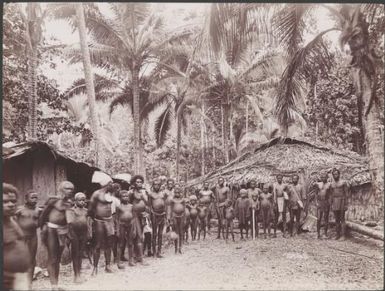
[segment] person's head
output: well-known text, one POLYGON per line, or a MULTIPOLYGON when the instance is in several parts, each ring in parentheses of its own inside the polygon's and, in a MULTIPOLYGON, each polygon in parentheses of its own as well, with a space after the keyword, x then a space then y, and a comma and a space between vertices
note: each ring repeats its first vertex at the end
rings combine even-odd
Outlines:
POLYGON ((157 178, 153 180, 152 185, 153 190, 157 192, 160 191, 161 186, 161 182, 160 179, 157 178))
POLYGON ((170 179, 167 180, 167 189, 172 190, 173 189, 175 185, 173 184, 175 184, 174 180, 170 178, 170 179))
POLYGON ((112 189, 111 189, 113 194, 115 197, 119 197, 119 192, 120 194, 121 187, 119 183, 112 183, 112 189))
POLYGON ((255 189, 257 185, 255 178, 254 180, 253 178, 250 182, 250 187, 251 189, 255 189))
POLYGON ((127 190, 124 190, 120 191, 120 199, 123 204, 127 204, 129 201, 129 192, 127 190))
POLYGON ((180 185, 175 185, 174 190, 174 197, 179 198, 182 196, 182 192, 180 187, 178 186, 180 185))
POLYGON ((232 201, 229 199, 227 199, 226 202, 226 207, 231 207, 232 205, 232 201))
POLYGON ((195 205, 197 202, 197 196, 195 195, 190 195, 189 199, 191 204, 195 205))
POLYGON ((221 186, 225 185, 224 184, 224 178, 223 177, 219 177, 218 181, 218 185, 221 186))
POLYGON ((283 179, 283 176, 280 174, 279 173, 276 177, 278 183, 281 184, 283 179))
POLYGON ((326 172, 322 172, 320 176, 321 181, 324 183, 326 183, 328 178, 327 173, 326 172))
POLYGON ((16 211, 16 207, 18 194, 18 189, 12 185, 7 183, 3 183, 3 217, 10 217, 14 215, 16 211))
POLYGON ((131 179, 130 184, 131 184, 133 188, 137 189, 141 189, 143 188, 144 180, 143 176, 139 175, 134 175, 131 179))
POLYGON ((264 194, 265 192, 265 194, 269 193, 269 184, 268 183, 264 183, 263 186, 262 190, 264 194))
POLYGON ((83 192, 80 192, 76 193, 74 197, 75 201, 75 205, 80 208, 84 208, 86 205, 86 196, 83 192))
POLYGON ((334 168, 332 171, 332 175, 334 180, 337 181, 339 180, 340 176, 340 171, 338 169, 334 168))
POLYGON ((209 183, 208 182, 204 182, 203 184, 203 188, 204 190, 208 190, 209 186, 209 183))
POLYGON ((253 192, 251 196, 252 200, 256 201, 258 197, 257 193, 254 192, 254 194, 253 192))
POLYGON ((240 195, 242 198, 246 198, 248 194, 248 191, 245 189, 241 189, 240 191, 240 195))
POLYGON ((299 176, 296 174, 294 174, 292 178, 292 180, 294 185, 298 184, 299 180, 299 176))
POLYGON ((33 190, 28 190, 25 196, 25 204, 26 204, 30 206, 36 206, 36 205, 38 201, 38 196, 37 192, 33 190))
POLYGON ((71 182, 67 181, 64 181, 60 183, 59 188, 59 192, 64 199, 67 200, 71 200, 69 199, 73 198, 74 192, 74 186, 71 182))

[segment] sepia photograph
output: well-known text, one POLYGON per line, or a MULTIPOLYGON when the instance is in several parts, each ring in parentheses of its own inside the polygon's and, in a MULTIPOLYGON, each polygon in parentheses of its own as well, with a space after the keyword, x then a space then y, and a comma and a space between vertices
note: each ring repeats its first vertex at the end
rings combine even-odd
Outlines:
POLYGON ((3 278, 1 290, 384 290, 384 63, 385 5, 377 3, 319 3, 77 2, 12 2, 2 4, 2 124, 3 278))

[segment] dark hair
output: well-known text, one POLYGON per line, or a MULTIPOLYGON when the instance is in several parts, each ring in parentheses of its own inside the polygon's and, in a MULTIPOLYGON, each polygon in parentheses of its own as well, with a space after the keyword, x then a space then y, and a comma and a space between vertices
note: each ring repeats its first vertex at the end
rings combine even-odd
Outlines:
POLYGON ((283 178, 283 175, 281 174, 277 174, 276 177, 278 178, 279 177, 283 178))
POLYGON ((16 194, 17 197, 19 194, 19 193, 18 189, 14 186, 10 184, 6 183, 3 183, 3 194, 7 194, 12 193, 16 194))
POLYGON ((166 182, 167 185, 169 182, 171 182, 175 183, 174 179, 170 178, 168 178, 166 182))
POLYGON ((333 168, 332 171, 332 173, 337 172, 340 174, 340 172, 337 168, 333 168))
POLYGON ((112 187, 114 191, 120 191, 121 187, 121 185, 120 184, 115 182, 115 183, 112 184, 112 187))
POLYGON ((292 178, 297 177, 299 180, 299 175, 298 174, 294 174, 292 177, 292 178))
POLYGON ((119 193, 119 197, 123 196, 122 195, 122 194, 126 194, 130 192, 126 190, 121 190, 119 193))
POLYGON ((31 194, 34 193, 38 194, 36 193, 38 192, 32 189, 31 189, 27 191, 25 195, 25 197, 27 197, 31 194))
POLYGON ((144 179, 142 175, 135 175, 131 178, 130 183, 132 185, 134 185, 137 179, 140 179, 143 183, 144 181, 144 179))

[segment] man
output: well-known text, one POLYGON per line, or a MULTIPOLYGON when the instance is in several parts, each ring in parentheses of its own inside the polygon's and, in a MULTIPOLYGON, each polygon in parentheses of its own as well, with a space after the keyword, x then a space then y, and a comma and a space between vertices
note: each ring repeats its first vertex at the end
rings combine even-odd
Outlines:
POLYGON ((211 225, 210 223, 212 216, 212 212, 214 211, 213 207, 215 198, 214 193, 210 188, 209 190, 209 183, 204 181, 202 189, 199 192, 199 194, 198 199, 199 197, 199 202, 206 206, 208 210, 207 217, 206 225, 208 228, 210 234, 211 225))
POLYGON ((28 248, 24 240, 24 235, 22 230, 12 217, 15 215, 18 191, 14 186, 3 182, 3 246, 3 280, 2 289, 9 290, 29 290, 28 273, 31 267, 30 256, 28 248))
POLYGON ((132 186, 128 193, 129 193, 129 203, 133 205, 133 213, 132 226, 133 230, 138 236, 137 241, 133 243, 136 247, 136 257, 137 261, 143 265, 148 265, 143 262, 143 222, 142 224, 143 218, 143 213, 146 209, 148 202, 148 196, 145 189, 143 187, 144 182, 144 178, 140 175, 134 175, 131 180, 130 183, 132 186))
POLYGON ((111 254, 115 230, 115 226, 112 214, 112 204, 114 200, 113 197, 114 188, 111 182, 104 187, 94 192, 91 197, 88 211, 89 215, 93 220, 93 232, 95 241, 94 254, 94 266, 92 274, 93 276, 97 274, 98 268, 97 270, 101 249, 104 249, 105 261, 105 271, 108 273, 112 273, 111 264, 111 254))
POLYGON ((317 216, 317 235, 318 233, 317 239, 321 239, 320 231, 322 219, 324 216, 324 223, 325 221, 324 230, 325 237, 327 237, 328 223, 329 217, 330 203, 329 205, 330 196, 331 184, 327 181, 327 177, 328 178, 326 173, 322 173, 320 179, 321 177, 321 182, 314 183, 318 191, 317 192, 316 196, 317 216))
POLYGON ((165 193, 161 189, 161 183, 159 179, 155 179, 152 184, 151 192, 150 190, 149 195, 149 203, 151 212, 152 228, 152 242, 153 254, 158 258, 162 258, 161 254, 162 240, 163 231, 165 223, 166 217, 166 201, 167 197, 165 193))
POLYGON ((218 184, 215 188, 215 201, 217 213, 218 221, 218 232, 217 239, 220 239, 221 230, 223 233, 223 238, 224 236, 224 207, 228 198, 230 191, 229 187, 225 186, 224 183, 225 182, 223 177, 218 178, 218 184))
POLYGON ((293 228, 295 228, 296 234, 300 234, 300 222, 301 212, 304 207, 302 202, 305 196, 305 192, 303 187, 299 182, 299 177, 296 173, 292 179, 293 184, 289 187, 289 202, 290 222, 291 226, 290 229, 290 235, 293 236, 293 228), (295 224, 294 222, 295 219, 295 224))
POLYGON ((174 188, 175 184, 173 179, 169 178, 166 183, 165 190, 163 190, 165 194, 166 198, 166 214, 168 225, 170 224, 171 214, 172 213, 171 208, 171 200, 173 199, 174 193, 174 188))
POLYGON ((74 193, 74 185, 68 181, 64 181, 59 186, 58 193, 59 191, 59 197, 51 197, 47 202, 43 210, 39 220, 39 224, 42 229, 41 236, 42 234, 42 242, 46 245, 48 254, 48 263, 47 268, 53 291, 54 290, 58 289, 58 281, 60 266, 60 261, 64 248, 68 243, 68 224, 66 218, 66 212, 73 206, 72 201, 74 193))
POLYGON ((334 214, 336 225, 337 231, 336 240, 341 239, 345 239, 345 212, 347 208, 348 186, 346 181, 340 179, 340 173, 338 169, 333 169, 332 174, 334 180, 331 184, 331 208, 334 214), (341 235, 341 230, 342 232, 342 238, 341 235))
POLYGON ((25 236, 25 241, 28 247, 30 253, 30 257, 31 267, 29 271, 29 284, 31 290, 34 270, 36 263, 36 257, 38 242, 37 232, 39 215, 40 215, 42 210, 37 206, 38 198, 38 194, 33 190, 29 190, 25 196, 25 204, 21 207, 20 207, 16 213, 16 217, 17 221, 25 236))
POLYGON ((282 215, 283 227, 283 237, 286 237, 286 229, 287 225, 286 224, 287 202, 288 197, 286 193, 287 189, 287 184, 283 183, 283 177, 280 173, 276 176, 277 181, 273 186, 273 190, 274 212, 274 237, 276 237, 276 233, 279 216, 282 215))

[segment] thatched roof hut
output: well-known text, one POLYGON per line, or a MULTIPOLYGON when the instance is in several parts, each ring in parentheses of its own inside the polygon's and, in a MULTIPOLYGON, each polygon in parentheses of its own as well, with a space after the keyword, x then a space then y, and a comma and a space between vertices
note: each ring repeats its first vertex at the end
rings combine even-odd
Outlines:
POLYGON ((355 152, 338 150, 321 144, 315 144, 296 139, 279 137, 269 141, 244 154, 228 164, 204 176, 188 181, 187 187, 199 188, 203 181, 208 181, 212 186, 221 175, 231 186, 237 184, 245 184, 252 178, 256 179, 258 183, 275 183, 278 172, 284 176, 284 180, 289 181, 292 175, 295 173, 299 174, 301 180, 309 194, 312 184, 319 178, 319 174, 324 171, 330 173, 333 168, 339 169, 341 173, 341 177, 347 181, 351 187, 351 202, 349 211, 351 216, 355 219, 377 219, 382 213, 383 204, 382 197, 374 197, 371 194, 371 176, 366 158, 361 156, 355 152))

